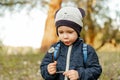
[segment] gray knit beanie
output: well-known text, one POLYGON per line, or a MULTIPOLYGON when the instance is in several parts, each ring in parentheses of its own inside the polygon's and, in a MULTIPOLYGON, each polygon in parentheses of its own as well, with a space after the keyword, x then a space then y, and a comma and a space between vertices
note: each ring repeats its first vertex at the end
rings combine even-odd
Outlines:
POLYGON ((60 9, 56 12, 55 17, 55 24, 57 28, 56 29, 58 35, 58 27, 63 26, 71 27, 72 28, 77 32, 78 36, 80 36, 80 33, 83 26, 83 17, 85 16, 85 12, 82 8, 70 7, 64 7, 60 9))

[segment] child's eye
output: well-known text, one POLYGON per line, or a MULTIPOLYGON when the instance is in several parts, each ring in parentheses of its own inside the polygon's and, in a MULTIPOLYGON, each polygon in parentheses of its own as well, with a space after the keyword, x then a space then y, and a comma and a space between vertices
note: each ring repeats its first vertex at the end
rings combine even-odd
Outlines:
POLYGON ((72 31, 68 31, 69 34, 70 32, 70 34, 74 32, 72 31))
POLYGON ((64 32, 62 31, 57 32, 60 34, 61 34, 64 32))

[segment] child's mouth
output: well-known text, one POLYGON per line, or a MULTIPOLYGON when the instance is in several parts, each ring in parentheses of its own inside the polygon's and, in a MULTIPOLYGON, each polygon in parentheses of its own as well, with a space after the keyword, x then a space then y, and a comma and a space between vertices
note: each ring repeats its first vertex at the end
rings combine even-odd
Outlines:
POLYGON ((69 45, 71 43, 69 42, 63 42, 67 45, 69 45))

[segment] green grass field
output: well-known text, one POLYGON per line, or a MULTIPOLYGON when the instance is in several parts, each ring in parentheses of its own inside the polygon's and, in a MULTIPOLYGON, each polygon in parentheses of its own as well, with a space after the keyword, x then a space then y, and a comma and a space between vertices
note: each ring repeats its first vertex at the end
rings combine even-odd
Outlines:
MULTIPOLYGON (((0 54, 0 80, 43 80, 40 74, 39 66, 44 55, 43 53, 36 53, 38 54, 28 53, 30 54, 21 55, 23 54, 13 55, 0 54)), ((100 61, 101 64, 103 69, 102 75, 100 76, 99 80, 120 80, 120 52, 98 52, 98 54, 100 61)))
POLYGON ((42 80, 40 73, 39 67, 41 59, 42 59, 43 55, 44 54, 35 54, 29 53, 31 54, 22 55, 18 54, 20 55, 6 55, 0 54, 0 80, 42 80))

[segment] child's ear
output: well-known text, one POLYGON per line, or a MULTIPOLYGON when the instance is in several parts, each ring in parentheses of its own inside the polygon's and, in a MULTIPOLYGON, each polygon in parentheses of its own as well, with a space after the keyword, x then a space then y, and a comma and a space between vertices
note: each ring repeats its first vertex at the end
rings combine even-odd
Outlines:
POLYGON ((83 18, 85 17, 85 12, 82 8, 78 8, 80 12, 81 13, 83 18))

